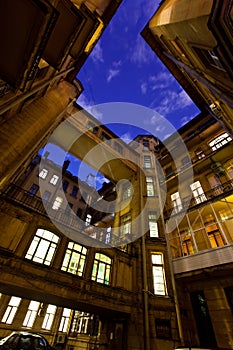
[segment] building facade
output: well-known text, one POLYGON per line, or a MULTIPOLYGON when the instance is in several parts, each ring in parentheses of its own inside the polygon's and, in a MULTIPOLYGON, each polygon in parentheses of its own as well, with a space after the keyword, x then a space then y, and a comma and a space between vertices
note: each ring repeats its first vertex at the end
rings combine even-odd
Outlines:
POLYGON ((182 1, 163 0, 160 4, 159 8, 142 31, 142 35, 155 53, 170 71, 191 98, 202 111, 206 110, 216 118, 228 132, 232 135, 233 125, 233 101, 232 90, 233 73, 232 69, 233 63, 232 48, 233 44, 232 21, 232 1, 215 1, 211 0, 205 1, 182 1))

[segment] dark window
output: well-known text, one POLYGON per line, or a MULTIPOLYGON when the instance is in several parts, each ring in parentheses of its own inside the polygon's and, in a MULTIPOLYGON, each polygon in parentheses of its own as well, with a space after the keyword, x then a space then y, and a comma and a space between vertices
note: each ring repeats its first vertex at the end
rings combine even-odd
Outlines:
POLYGON ((77 211, 77 216, 81 218, 83 213, 83 211, 80 207, 77 211))
POLYGON ((28 193, 29 195, 33 197, 34 196, 35 196, 39 189, 39 186, 35 184, 33 184, 30 189, 28 193))
POLYGON ((214 50, 211 50, 194 47, 194 49, 196 53, 207 68, 211 66, 217 69, 221 70, 225 70, 221 63, 217 54, 214 50))
POLYGON ((64 180, 63 183, 63 190, 66 191, 68 187, 69 183, 67 180, 64 180))
POLYGON ((143 139, 143 150, 149 151, 149 140, 147 139, 143 139))
POLYGON ((77 186, 73 186, 72 193, 70 194, 74 197, 76 197, 78 192, 78 187, 77 186))
POLYGON ((162 319, 157 319, 155 320, 156 332, 156 336, 157 338, 166 339, 170 339, 171 337, 171 329, 170 320, 162 319))
POLYGON ((88 122, 87 126, 88 130, 90 130, 93 134, 97 134, 98 130, 98 127, 93 123, 92 122, 88 122))
POLYGON ((104 132, 102 132, 100 136, 101 140, 105 141, 106 143, 110 143, 110 141, 111 137, 107 134, 104 132))
POLYGON ((170 166, 165 169, 165 174, 167 178, 171 177, 173 175, 173 171, 172 166, 170 166))
POLYGON ((114 143, 114 148, 118 153, 123 154, 123 148, 119 143, 115 142, 114 143))
POLYGON ((42 198, 44 201, 48 201, 51 195, 51 192, 46 190, 43 195, 42 198))

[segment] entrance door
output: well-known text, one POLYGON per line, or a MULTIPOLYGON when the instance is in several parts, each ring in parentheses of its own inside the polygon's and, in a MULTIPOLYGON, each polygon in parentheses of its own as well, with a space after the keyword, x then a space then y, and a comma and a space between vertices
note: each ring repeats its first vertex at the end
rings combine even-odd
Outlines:
POLYGON ((190 295, 192 306, 198 332, 200 344, 200 346, 207 347, 215 347, 216 345, 216 340, 211 321, 209 314, 208 307, 203 291, 198 291, 196 292, 192 292, 190 295))

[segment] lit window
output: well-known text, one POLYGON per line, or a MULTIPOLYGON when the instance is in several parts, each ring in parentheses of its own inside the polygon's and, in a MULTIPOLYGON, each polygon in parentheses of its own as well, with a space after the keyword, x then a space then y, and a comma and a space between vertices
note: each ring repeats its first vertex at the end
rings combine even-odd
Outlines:
POLYGON ((153 177, 146 177, 146 182, 147 196, 154 196, 155 194, 154 192, 154 188, 153 177))
POLYGON ((200 148, 199 148, 195 150, 195 153, 198 160, 204 158, 205 156, 205 155, 204 151, 200 148))
POLYGON ((111 240, 111 232, 112 228, 110 227, 109 226, 106 230, 106 234, 105 241, 106 244, 109 244, 111 240))
POLYGON ((176 192, 171 195, 171 199, 175 213, 177 213, 182 210, 182 203, 179 192, 176 192))
POLYGON ((92 275, 91 279, 97 282, 102 283, 108 285, 110 282, 111 262, 111 258, 103 254, 97 253, 95 253, 95 257, 93 266, 92 275))
POLYGON ((85 225, 88 226, 90 225, 92 217, 90 214, 87 214, 85 222, 85 225))
POLYGON ((43 229, 37 229, 37 231, 26 254, 25 258, 26 258, 35 262, 42 263, 40 264, 50 265, 56 249, 59 238, 58 236, 51 232, 43 229))
POLYGON ((121 227, 120 226, 121 231, 121 234, 126 235, 132 234, 131 233, 131 214, 125 214, 127 215, 122 216, 120 220, 121 222, 120 221, 121 227))
POLYGON ((58 181, 59 178, 60 177, 54 174, 50 180, 50 183, 54 185, 56 185, 58 181))
POLYGON ((76 310, 75 309, 72 321, 70 330, 71 334, 74 333, 80 333, 85 334, 98 335, 99 322, 98 317, 95 316, 88 313, 76 310))
POLYGON ((56 306, 54 305, 49 304, 47 308, 45 316, 43 321, 42 328, 43 329, 50 330, 52 325, 56 310, 56 306))
POLYGON ((78 244, 73 242, 69 242, 68 247, 66 251, 61 270, 80 276, 82 276, 84 268, 87 251, 88 250, 84 247, 78 244))
POLYGON ((44 168, 40 171, 39 176, 40 178, 45 179, 46 178, 48 174, 48 170, 44 168))
POLYGON ((209 145, 213 151, 214 151, 220 148, 232 140, 232 138, 227 134, 229 133, 223 133, 223 134, 217 137, 213 140, 210 143, 209 141, 209 145))
POLYGON ((89 121, 87 125, 87 129, 91 131, 93 134, 97 134, 98 130, 98 127, 93 123, 89 121))
POLYGON ((165 276, 164 263, 163 258, 163 254, 161 253, 153 253, 152 256, 152 266, 153 280, 154 290, 154 294, 159 295, 167 295, 166 281, 165 276))
POLYGON ((28 194, 33 197, 34 196, 35 196, 39 189, 39 186, 37 184, 33 184, 29 190, 28 194))
POLYGON ((198 204, 207 200, 206 196, 205 195, 202 187, 199 181, 196 181, 196 182, 190 185, 196 204, 198 204))
POLYGON ((4 323, 8 324, 12 324, 13 320, 19 305, 21 300, 21 298, 13 296, 12 296, 10 300, 6 310, 2 318, 1 322, 4 323))
POLYGON ((63 201, 63 199, 61 197, 57 196, 53 204, 52 209, 57 210, 60 208, 63 201))
POLYGON ((126 185, 128 186, 124 186, 123 189, 123 194, 122 199, 124 200, 129 198, 132 197, 133 190, 132 185, 126 185))
POLYGON ((144 167, 147 168, 151 168, 151 157, 149 156, 144 156, 144 167))
POLYGON ((60 322, 59 329, 60 332, 67 332, 68 327, 69 323, 69 321, 71 314, 71 309, 65 308, 64 307, 62 317, 60 322))
POLYGON ((40 305, 40 302, 34 301, 32 300, 29 305, 28 310, 25 317, 23 322, 23 326, 31 328, 32 327, 34 322, 37 315, 38 310, 40 305))
POLYGON ((150 212, 149 215, 149 229, 150 237, 159 237, 158 228, 157 220, 156 215, 156 213, 154 212, 150 212))

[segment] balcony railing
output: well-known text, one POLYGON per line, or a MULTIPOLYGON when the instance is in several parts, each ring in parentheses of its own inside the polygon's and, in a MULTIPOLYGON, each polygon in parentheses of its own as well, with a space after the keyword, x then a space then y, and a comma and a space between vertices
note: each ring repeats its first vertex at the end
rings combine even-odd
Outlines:
POLYGON ((196 206, 200 206, 208 202, 209 201, 213 201, 217 199, 218 197, 222 197, 233 191, 233 179, 231 179, 231 180, 214 187, 208 191, 190 199, 185 198, 181 199, 181 203, 178 204, 180 205, 175 206, 169 205, 165 207, 165 211, 164 214, 165 218, 167 218, 171 216, 182 212, 192 208, 196 206))
POLYGON ((3 195, 3 198, 8 201, 20 204, 23 207, 30 210, 33 210, 34 212, 47 217, 65 226, 77 231, 84 236, 88 238, 88 242, 90 241, 94 244, 95 240, 99 245, 104 247, 119 246, 119 249, 130 252, 126 248, 122 249, 122 245, 127 245, 128 241, 127 237, 123 238, 111 232, 110 236, 106 228, 101 229, 100 227, 96 227, 92 225, 89 225, 85 222, 81 220, 77 220, 77 217, 70 207, 69 211, 60 208, 58 209, 53 209, 53 203, 44 201, 40 197, 33 195, 29 192, 14 184, 11 184, 8 188, 3 195))

